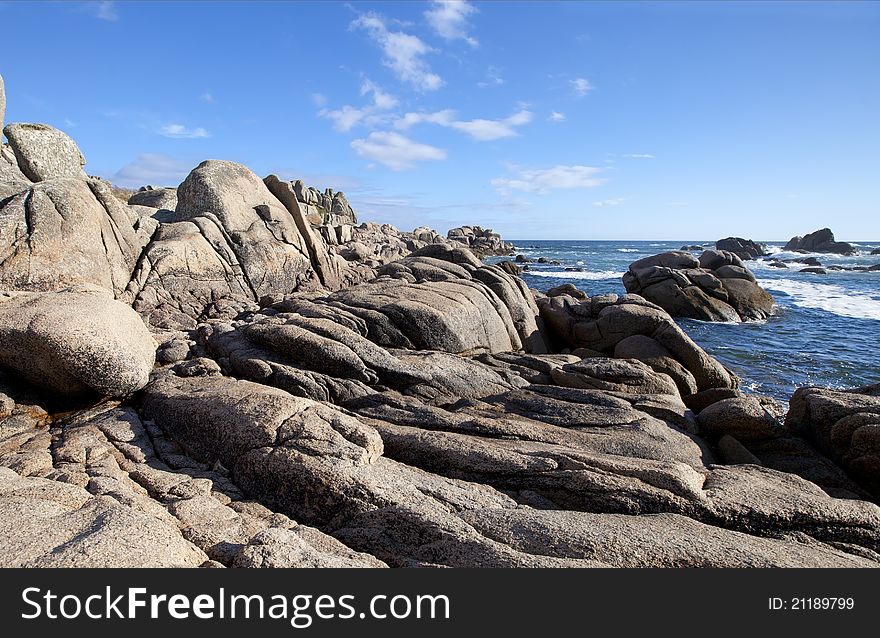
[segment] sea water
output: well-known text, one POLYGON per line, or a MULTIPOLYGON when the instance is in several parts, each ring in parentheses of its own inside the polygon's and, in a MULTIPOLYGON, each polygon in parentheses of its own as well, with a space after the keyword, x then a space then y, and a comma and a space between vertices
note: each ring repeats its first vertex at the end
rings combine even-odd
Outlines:
MULTIPOLYGON (((806 263, 789 263, 786 270, 769 266, 769 258, 745 262, 762 286, 772 294, 777 304, 776 314, 768 321, 734 324, 678 319, 679 325, 702 347, 741 377, 743 387, 753 392, 769 395, 785 403, 797 387, 814 385, 838 388, 852 387, 880 382, 880 272, 848 271, 830 271, 825 275, 798 272, 806 263)), ((655 241, 651 242, 518 240, 514 242, 517 253, 535 260, 522 275, 529 286, 543 292, 562 283, 572 283, 591 296, 604 293, 626 293, 620 278, 631 263, 641 258, 691 245, 714 248, 714 241, 655 241), (536 263, 541 256, 560 265, 536 263)), ((823 266, 870 266, 880 263, 880 255, 869 255, 880 242, 857 243, 860 254, 852 257, 824 254, 783 253, 781 242, 766 242, 774 258, 793 259, 817 258, 823 266)), ((491 263, 510 258, 492 258, 491 263)))

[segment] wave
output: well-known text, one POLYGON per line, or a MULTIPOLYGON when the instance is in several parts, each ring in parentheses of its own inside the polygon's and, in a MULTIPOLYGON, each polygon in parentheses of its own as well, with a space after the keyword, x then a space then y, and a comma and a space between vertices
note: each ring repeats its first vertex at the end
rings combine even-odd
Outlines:
POLYGON ((594 280, 617 279, 623 276, 624 272, 610 271, 596 271, 592 272, 584 271, 534 271, 530 270, 523 273, 525 275, 562 279, 581 280, 594 280))
POLYGON ((761 279, 758 283, 768 290, 783 293, 791 297, 792 303, 796 306, 823 310, 840 316, 854 318, 880 320, 880 300, 866 294, 849 291, 839 285, 806 282, 787 279, 761 279))
POLYGON ((618 248, 617 251, 620 252, 628 253, 632 253, 643 252, 639 249, 625 248, 618 248))

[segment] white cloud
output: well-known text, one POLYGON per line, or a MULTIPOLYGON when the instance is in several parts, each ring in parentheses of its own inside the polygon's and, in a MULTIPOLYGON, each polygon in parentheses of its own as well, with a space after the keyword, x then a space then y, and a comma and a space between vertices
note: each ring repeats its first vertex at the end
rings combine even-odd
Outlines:
POLYGON ((611 206, 615 206, 619 205, 625 201, 625 198, 613 198, 593 202, 593 205, 599 207, 611 206))
POLYGON ((149 184, 157 186, 175 186, 183 181, 192 167, 188 164, 178 159, 159 154, 141 154, 107 178, 115 185, 128 188, 137 188, 149 184))
POLYGON ((557 189, 583 189, 596 187, 608 181, 597 175, 602 172, 601 168, 579 165, 557 165, 551 168, 543 169, 523 169, 512 167, 517 176, 513 178, 493 178, 490 183, 503 195, 513 190, 542 194, 545 194, 557 189))
POLYGON ((584 96, 591 90, 594 88, 588 80, 584 78, 577 78, 574 80, 569 81, 577 95, 584 96))
POLYGON ((332 120, 334 129, 341 132, 347 132, 360 123, 377 124, 386 121, 386 117, 379 113, 395 107, 399 104, 397 98, 385 92, 369 79, 365 79, 360 90, 361 95, 371 94, 371 104, 359 108, 347 104, 340 109, 331 110, 321 109, 317 115, 332 120))
POLYGON ((181 124, 171 123, 162 126, 156 133, 165 137, 177 139, 185 139, 208 138, 210 135, 207 130, 201 127, 191 129, 181 124))
POLYGON ((446 150, 416 142, 396 132, 373 132, 365 139, 354 139, 350 145, 360 156, 376 161, 396 171, 404 170, 413 168, 417 162, 429 160, 444 160, 446 156, 446 150))
POLYGON ((636 154, 626 154, 622 156, 626 158, 643 159, 653 159, 656 157, 651 154, 638 153, 636 154))
POLYGON ((447 40, 463 40, 473 47, 479 46, 479 41, 468 33, 469 26, 467 17, 478 10, 474 6, 463 0, 434 0, 431 4, 431 8, 423 13, 428 23, 437 35, 447 40))
POLYGON ((367 114, 366 109, 361 109, 348 105, 344 105, 341 109, 331 110, 322 109, 319 113, 319 116, 330 119, 334 122, 333 127, 336 131, 345 132, 350 130, 365 118, 367 114))
POLYGON ((77 125, 69 118, 64 118, 63 122, 65 126, 70 127, 74 127, 77 125))
POLYGON ((421 123, 431 123, 443 126, 448 126, 455 120, 455 110, 447 109, 431 113, 421 113, 409 112, 397 119, 394 123, 395 128, 402 130, 406 130, 415 125, 421 123))
POLYGON ((361 86, 360 93, 362 95, 372 94, 373 105, 378 109, 385 110, 395 108, 398 104, 397 98, 385 92, 377 85, 367 78, 361 86))
POLYGON ((553 111, 552 110, 550 116, 548 117, 548 121, 556 123, 562 122, 566 120, 566 117, 564 113, 553 111))
POLYGON ((327 97, 320 93, 312 93, 310 97, 314 105, 318 107, 322 107, 326 105, 328 101, 327 97))
POLYGON ((401 80, 410 84, 419 90, 434 91, 444 84, 440 76, 432 72, 427 62, 422 58, 433 50, 416 36, 402 32, 389 30, 383 20, 378 14, 371 12, 360 16, 350 24, 350 29, 363 28, 368 34, 383 50, 383 64, 392 69, 401 80))
POLYGON ((199 98, 200 100, 208 103, 212 103, 214 102, 214 98, 212 94, 208 92, 204 92, 206 93, 201 94, 199 98))
POLYGON ((449 109, 432 113, 407 113, 395 121, 394 125, 396 129, 405 130, 418 123, 430 123, 460 131, 479 141, 488 141, 517 136, 516 127, 524 125, 530 122, 533 116, 532 112, 523 109, 506 118, 500 120, 476 119, 463 121, 455 119, 455 111, 449 109))
POLYGON ((100 2, 90 3, 93 7, 95 17, 102 20, 114 22, 120 18, 115 5, 115 2, 111 1, 102 1, 100 2))
POLYGON ((468 121, 457 121, 450 124, 451 128, 465 133, 479 141, 489 141, 519 135, 513 128, 529 123, 534 115, 528 110, 522 110, 503 120, 476 119, 468 121))

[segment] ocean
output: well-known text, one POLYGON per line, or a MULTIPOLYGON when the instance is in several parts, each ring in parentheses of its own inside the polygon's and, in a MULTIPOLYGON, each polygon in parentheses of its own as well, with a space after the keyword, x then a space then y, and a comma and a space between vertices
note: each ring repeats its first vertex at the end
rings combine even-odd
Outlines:
MULTIPOLYGON (((679 324, 698 344, 739 375, 744 389, 776 398, 785 405, 795 389, 802 386, 851 387, 880 382, 880 272, 829 271, 824 275, 797 272, 807 264, 791 263, 788 270, 768 266, 766 258, 746 263, 761 285, 772 294, 778 305, 777 313, 768 321, 739 324, 714 323, 678 318, 679 324)), ((572 283, 589 295, 608 293, 626 293, 620 278, 631 263, 640 258, 693 245, 714 248, 714 241, 569 241, 515 240, 516 252, 534 260, 543 257, 562 265, 531 263, 522 276, 530 287, 542 291, 564 283, 572 283), (565 268, 583 268, 580 272, 565 268)), ((823 265, 868 266, 880 263, 880 255, 870 255, 871 250, 879 246, 877 242, 858 243, 860 254, 852 257, 824 254, 809 255, 783 252, 781 242, 765 242, 776 259, 817 258, 823 265)), ((510 258, 499 257, 487 261, 495 262, 510 258)))

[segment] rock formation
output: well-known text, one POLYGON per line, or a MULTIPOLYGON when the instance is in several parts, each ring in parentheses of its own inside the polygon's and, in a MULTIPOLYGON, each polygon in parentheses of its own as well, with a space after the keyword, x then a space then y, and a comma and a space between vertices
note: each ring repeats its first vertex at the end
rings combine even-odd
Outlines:
POLYGON ((719 251, 725 251, 733 253, 742 260, 752 260, 758 257, 767 255, 767 248, 766 244, 756 242, 736 237, 730 237, 718 240, 715 244, 715 249, 719 251))
MULTIPOLYGON (((268 176, 264 181, 239 163, 211 160, 199 164, 177 189, 144 189, 122 204, 106 182, 81 174, 80 154, 62 133, 18 124, 14 152, 3 151, 0 179, 0 461, 0 566, 414 567, 418 566, 517 567, 687 566, 876 567, 880 561, 880 509, 877 505, 876 387, 847 393, 807 390, 795 395, 785 427, 773 402, 740 391, 737 377, 690 339, 664 309, 639 295, 589 295, 569 285, 534 294, 511 265, 485 266, 471 251, 509 250, 492 232, 469 226, 444 237, 422 226, 411 233, 356 220, 343 195, 268 176)), ((752 280, 735 254, 706 250, 699 261, 682 252, 635 263, 630 275, 645 293, 667 280, 685 295, 726 301, 728 317, 757 313, 752 280)))
POLYGON ((755 277, 745 266, 740 258, 728 251, 708 250, 702 253, 698 259, 686 252, 670 252, 644 258, 633 263, 623 277, 623 282, 627 291, 638 294, 661 307, 672 315, 707 321, 731 321, 735 322, 766 319, 772 314, 774 305, 772 297, 756 283, 755 277))
POLYGON ((858 254, 857 248, 849 243, 836 241, 833 233, 829 228, 824 228, 808 234, 804 237, 798 236, 792 237, 784 247, 784 250, 788 251, 812 253, 829 253, 845 255, 851 255, 858 254))
POLYGON ((514 249, 513 244, 504 241, 499 234, 494 232, 490 229, 485 229, 479 226, 463 226, 448 230, 447 239, 467 246, 477 257, 481 258, 492 255, 509 255, 514 249))
POLYGON ((806 437, 823 453, 838 463, 857 481, 876 498, 880 498, 880 384, 844 391, 816 388, 799 388, 792 397, 784 425, 791 430, 806 437))

